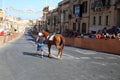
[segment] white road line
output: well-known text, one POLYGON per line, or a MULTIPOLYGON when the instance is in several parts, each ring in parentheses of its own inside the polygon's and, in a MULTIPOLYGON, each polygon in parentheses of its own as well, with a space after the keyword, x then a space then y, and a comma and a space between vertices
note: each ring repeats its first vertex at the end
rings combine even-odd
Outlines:
POLYGON ((91 62, 91 63, 99 65, 106 66, 107 64, 107 63, 95 62, 91 62))
POLYGON ((90 52, 88 52, 76 49, 75 51, 79 53, 84 54, 90 55, 93 54, 98 54, 96 53, 88 51, 90 52))
POLYGON ((102 57, 92 57, 95 59, 105 59, 102 57))
POLYGON ((116 59, 118 58, 112 57, 107 57, 107 59, 116 59))
POLYGON ((92 59, 89 57, 80 57, 80 59, 92 59))

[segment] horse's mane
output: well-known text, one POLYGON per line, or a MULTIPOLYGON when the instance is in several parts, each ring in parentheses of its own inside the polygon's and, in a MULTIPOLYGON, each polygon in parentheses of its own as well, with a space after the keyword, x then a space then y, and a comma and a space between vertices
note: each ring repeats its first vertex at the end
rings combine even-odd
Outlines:
POLYGON ((46 37, 50 34, 44 30, 41 30, 41 31, 44 35, 46 37))

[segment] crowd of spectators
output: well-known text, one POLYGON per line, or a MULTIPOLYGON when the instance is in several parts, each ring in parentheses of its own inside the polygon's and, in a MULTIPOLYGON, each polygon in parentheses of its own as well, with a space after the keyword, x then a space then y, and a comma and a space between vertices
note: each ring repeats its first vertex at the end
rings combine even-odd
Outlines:
POLYGON ((92 38, 105 39, 116 39, 120 40, 120 27, 113 26, 111 29, 107 29, 106 27, 101 30, 98 30, 98 32, 96 32, 88 34, 82 34, 78 31, 66 30, 64 34, 64 36, 69 37, 75 37, 88 38, 92 38))

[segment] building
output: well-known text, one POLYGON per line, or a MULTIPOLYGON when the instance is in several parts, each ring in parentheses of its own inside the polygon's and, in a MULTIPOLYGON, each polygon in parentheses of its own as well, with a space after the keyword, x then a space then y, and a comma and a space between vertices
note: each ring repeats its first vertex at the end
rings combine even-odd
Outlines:
POLYGON ((58 15, 59 24, 58 22, 60 28, 60 32, 62 33, 66 32, 64 31, 72 27, 69 26, 69 17, 68 19, 69 11, 70 1, 68 0, 64 0, 59 3, 58 4, 58 13, 59 17, 58 15))
POLYGON ((60 29, 60 27, 58 27, 58 8, 56 8, 54 9, 49 11, 47 15, 47 29, 51 32, 56 32, 57 29, 60 29))
POLYGON ((4 12, 1 8, 0 11, 0 28, 2 28, 3 19, 4 15, 4 12))
POLYGON ((46 30, 47 26, 47 15, 49 10, 49 6, 47 6, 43 8, 43 24, 42 24, 46 30))
POLYGON ((90 4, 90 0, 74 0, 69 3, 71 3, 70 6, 70 10, 71 8, 70 13, 73 13, 68 16, 71 18, 71 22, 70 23, 72 26, 72 30, 77 32, 84 33, 88 33, 89 31, 89 18, 90 20, 89 16, 91 16, 89 14, 90 10, 89 6, 90 6, 89 2, 90 4))
POLYGON ((91 5, 90 14, 90 25, 89 32, 96 32, 103 29, 105 27, 108 29, 112 28, 114 26, 120 26, 120 0, 91 0, 91 4, 89 5, 91 5))
POLYGON ((120 26, 120 0, 64 0, 60 2, 59 3, 57 8, 53 10, 48 12, 47 18, 48 24, 46 25, 50 28, 47 28, 53 32, 57 29, 54 28, 56 28, 60 30, 60 33, 64 33, 67 30, 69 30, 77 32, 86 34, 89 33, 96 33, 106 27, 108 29, 114 28, 112 27, 115 26, 120 26))

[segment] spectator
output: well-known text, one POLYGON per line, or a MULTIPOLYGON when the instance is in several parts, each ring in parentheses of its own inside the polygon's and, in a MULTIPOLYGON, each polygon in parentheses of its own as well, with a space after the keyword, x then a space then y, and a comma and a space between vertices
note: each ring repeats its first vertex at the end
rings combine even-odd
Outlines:
POLYGON ((107 33, 107 28, 105 27, 102 31, 102 33, 107 33))
POLYGON ((105 35, 105 39, 110 39, 110 37, 109 33, 106 33, 105 35))
POLYGON ((80 34, 80 37, 83 38, 84 38, 84 34, 80 34))
POLYGON ((96 38, 96 35, 94 34, 90 34, 89 37, 92 38, 96 38))
POLYGON ((98 39, 101 39, 102 35, 99 33, 96 35, 98 39))
POLYGON ((112 34, 111 37, 111 39, 116 39, 116 35, 114 34, 112 34))
POLYGON ((117 33, 116 39, 117 38, 119 41, 120 39, 120 33, 117 33))

